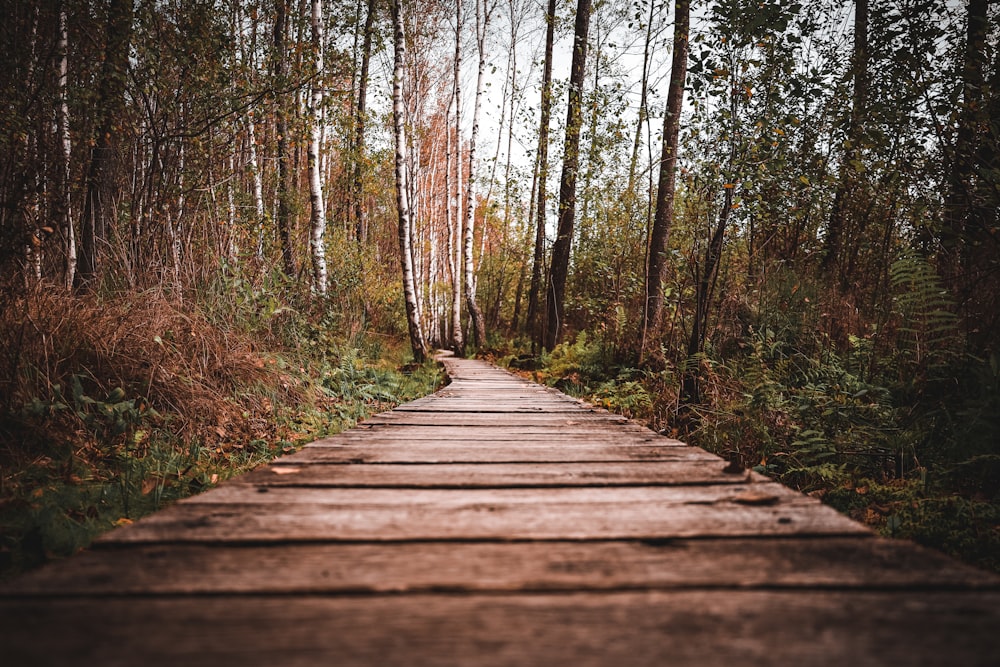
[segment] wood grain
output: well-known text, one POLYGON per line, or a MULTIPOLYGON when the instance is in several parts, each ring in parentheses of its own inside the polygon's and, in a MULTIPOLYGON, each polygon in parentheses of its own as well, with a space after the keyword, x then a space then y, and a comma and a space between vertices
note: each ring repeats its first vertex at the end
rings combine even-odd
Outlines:
POLYGON ((6 594, 55 596, 250 593, 287 594, 468 592, 730 589, 863 589, 919 591, 1000 590, 1000 579, 936 553, 902 541, 865 537, 800 538, 579 541, 324 543, 298 544, 166 543, 91 551, 64 563, 38 570, 8 585, 6 594), (923 573, 916 581, 913 572, 923 573))
POLYGON ((813 500, 768 484, 776 502, 764 504, 740 504, 739 498, 751 492, 743 485, 676 487, 431 490, 272 488, 263 493, 253 486, 226 485, 178 504, 133 525, 120 528, 103 537, 101 542, 210 541, 370 541, 433 540, 656 539, 690 537, 770 535, 835 535, 868 534, 867 529, 813 500))
POLYGON ((750 481, 750 472, 726 473, 727 463, 710 460, 658 461, 603 463, 470 463, 393 465, 389 464, 315 464, 266 466, 240 478, 239 483, 270 486, 286 486, 424 488, 482 488, 596 486, 646 486, 744 483, 750 481))
POLYGON ((700 590, 696 591, 636 591, 596 593, 477 595, 277 596, 113 598, 0 601, 0 642, 9 665, 200 665, 285 666, 333 664, 344 666, 363 665, 600 666, 604 665, 730 667, 734 665, 850 665, 854 667, 896 665, 952 665, 994 667, 1000 659, 1000 593, 825 592, 700 590))
POLYGON ((734 471, 718 457, 481 362, 443 357, 452 382, 433 395, 396 409, 106 535, 88 552, 0 586, 0 655, 4 665, 553 665, 719 665, 1000 665, 1000 579, 907 543, 882 539, 821 503, 745 470, 734 471))

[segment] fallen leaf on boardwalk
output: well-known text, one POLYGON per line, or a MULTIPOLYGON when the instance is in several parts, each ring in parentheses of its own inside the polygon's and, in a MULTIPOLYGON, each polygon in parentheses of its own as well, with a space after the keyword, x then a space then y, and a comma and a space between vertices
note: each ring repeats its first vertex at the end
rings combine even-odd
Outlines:
POLYGON ((767 506, 777 504, 780 500, 779 496, 772 494, 751 491, 738 495, 733 498, 733 502, 746 505, 761 506, 767 506))
POLYGON ((296 473, 300 472, 300 468, 292 467, 281 466, 279 467, 275 467, 271 469, 274 474, 280 475, 284 475, 296 473))

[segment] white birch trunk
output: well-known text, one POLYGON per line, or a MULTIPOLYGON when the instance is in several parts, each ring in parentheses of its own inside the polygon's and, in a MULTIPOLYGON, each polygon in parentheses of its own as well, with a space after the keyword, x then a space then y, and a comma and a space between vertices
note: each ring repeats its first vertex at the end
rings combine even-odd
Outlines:
POLYGON ((412 227, 407 176, 407 141, 405 121, 406 110, 404 105, 402 87, 405 53, 405 38, 401 13, 401 0, 391 0, 394 34, 393 101, 393 118, 395 141, 395 160, 396 192, 398 219, 398 230, 404 294, 411 346, 415 361, 423 362, 427 352, 419 319, 419 307, 414 278, 411 236, 412 227))
POLYGON ((324 236, 326 226, 325 207, 323 199, 322 174, 320 155, 322 139, 322 110, 324 93, 323 86, 324 75, 323 49, 322 0, 312 0, 312 43, 314 54, 314 77, 310 100, 310 140, 308 149, 311 213, 311 228, 310 245, 312 253, 313 273, 313 289, 323 296, 327 291, 327 268, 324 236))
POLYGON ((67 96, 68 84, 68 34, 66 9, 64 4, 59 7, 59 36, 57 48, 59 61, 58 70, 58 83, 59 97, 57 121, 57 127, 60 139, 62 152, 61 179, 61 219, 60 223, 65 235, 65 261, 64 284, 67 290, 72 289, 75 278, 77 262, 77 252, 75 232, 72 220, 70 180, 71 176, 71 158, 72 146, 69 125, 69 113, 67 96))
POLYGON ((228 240, 227 251, 230 267, 235 267, 239 256, 239 246, 237 233, 236 210, 234 187, 236 157, 235 159, 236 142, 233 142, 232 148, 228 156, 228 169, 229 175, 226 180, 227 184, 227 218, 228 240))
POLYGON ((465 272, 465 296, 472 323, 473 332, 477 345, 485 345, 485 325, 482 314, 476 299, 476 279, 474 262, 475 194, 474 182, 476 162, 476 150, 479 131, 479 121, 482 95, 485 79, 486 58, 485 43, 489 12, 484 13, 480 0, 476 1, 476 36, 478 55, 477 81, 474 103, 472 128, 469 146, 469 166, 464 234, 465 272))
POLYGON ((256 219, 255 223, 257 233, 255 254, 258 262, 263 264, 264 256, 265 224, 265 210, 263 194, 263 186, 256 145, 256 126, 252 110, 248 115, 247 122, 247 131, 248 135, 250 168, 252 179, 256 219))
MULTIPOLYGON (((452 277, 452 328, 451 337, 454 351, 460 355, 464 355, 464 338, 462 325, 461 308, 463 290, 462 237, 462 194, 463 188, 461 134, 461 61, 462 1, 456 2, 456 15, 453 96, 455 123, 455 179, 454 192, 448 192, 454 198, 449 204, 449 213, 454 210, 454 230, 449 230, 454 240, 450 259, 453 268, 452 277)), ((449 127, 448 134, 450 140, 452 131, 449 127)))

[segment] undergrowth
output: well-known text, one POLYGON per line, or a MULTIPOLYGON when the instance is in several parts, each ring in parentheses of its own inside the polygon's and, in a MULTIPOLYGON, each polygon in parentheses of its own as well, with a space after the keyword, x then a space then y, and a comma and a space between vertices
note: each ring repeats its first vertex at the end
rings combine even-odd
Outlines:
POLYGON ((131 521, 316 439, 352 426, 362 418, 432 391, 442 379, 434 364, 408 365, 403 346, 393 337, 370 332, 345 332, 327 302, 280 289, 253 294, 209 292, 183 300, 156 290, 137 295, 70 295, 56 288, 40 289, 5 300, 0 310, 0 574, 5 577, 82 549, 105 530, 131 521))
POLYGON ((900 293, 887 328, 850 336, 840 345, 807 321, 793 322, 786 308, 759 315, 723 353, 711 345, 696 359, 676 359, 658 368, 640 368, 600 336, 584 332, 535 359, 513 346, 497 360, 540 381, 713 452, 816 497, 885 534, 908 538, 951 554, 973 564, 1000 572, 1000 352, 983 359, 963 352, 962 339, 943 293, 920 262, 907 257, 892 268, 900 293), (700 375, 705 400, 699 405, 682 405, 678 397, 681 376, 695 368, 700 375))

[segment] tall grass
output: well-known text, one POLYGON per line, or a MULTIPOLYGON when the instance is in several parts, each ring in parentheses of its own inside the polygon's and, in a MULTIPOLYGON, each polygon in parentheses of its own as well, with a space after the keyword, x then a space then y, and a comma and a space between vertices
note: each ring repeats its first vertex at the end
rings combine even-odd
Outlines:
POLYGON ((81 549, 103 531, 135 519, 315 439, 353 425, 359 419, 432 390, 441 378, 433 365, 400 371, 407 361, 395 337, 356 329, 347 332, 331 304, 277 285, 262 289, 220 282, 184 299, 158 289, 139 293, 70 294, 53 286, 10 289, 0 305, 0 576, 6 576, 81 549))

